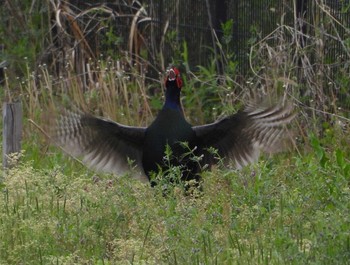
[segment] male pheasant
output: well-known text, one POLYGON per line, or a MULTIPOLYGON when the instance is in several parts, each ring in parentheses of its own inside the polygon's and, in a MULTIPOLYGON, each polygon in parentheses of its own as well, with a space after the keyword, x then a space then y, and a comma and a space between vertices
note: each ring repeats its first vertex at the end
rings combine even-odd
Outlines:
POLYGON ((74 156, 81 156, 84 162, 95 169, 107 172, 120 174, 130 170, 131 160, 135 168, 134 175, 145 181, 151 181, 152 172, 156 173, 161 169, 166 171, 169 162, 173 165, 180 166, 182 170, 182 180, 199 179, 198 174, 205 165, 212 165, 218 162, 217 156, 221 157, 224 161, 240 168, 257 159, 261 150, 267 150, 275 146, 285 131, 285 127, 294 117, 292 106, 288 105, 284 106, 280 104, 270 107, 261 107, 252 104, 237 113, 210 124, 199 126, 191 126, 185 119, 180 100, 180 95, 182 83, 178 69, 174 67, 169 70, 165 81, 166 89, 165 103, 155 120, 149 127, 135 127, 127 126, 102 118, 81 112, 66 111, 57 118, 53 135, 54 141, 66 151, 74 156), (167 146, 172 153, 170 161, 164 159, 167 146), (201 158, 197 161, 191 159, 191 155, 201 158), (210 148, 216 152, 209 152, 210 148))

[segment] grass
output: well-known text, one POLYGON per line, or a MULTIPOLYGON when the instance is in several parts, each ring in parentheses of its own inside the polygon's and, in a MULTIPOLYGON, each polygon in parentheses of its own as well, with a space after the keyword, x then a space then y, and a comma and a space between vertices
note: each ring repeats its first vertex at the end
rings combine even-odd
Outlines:
POLYGON ((246 168, 242 171, 233 171, 217 168, 204 173, 204 191, 200 197, 183 196, 182 187, 176 187, 164 198, 161 187, 152 188, 126 176, 119 177, 94 173, 82 167, 78 170, 69 172, 64 166, 74 162, 61 160, 60 166, 36 169, 30 160, 10 170, 1 184, 2 196, 0 203, 0 264, 7 264, 289 264, 349 264, 350 256, 350 164, 348 160, 349 148, 326 147, 319 139, 313 137, 312 152, 301 155, 282 154, 272 159, 263 159, 257 164, 246 168))

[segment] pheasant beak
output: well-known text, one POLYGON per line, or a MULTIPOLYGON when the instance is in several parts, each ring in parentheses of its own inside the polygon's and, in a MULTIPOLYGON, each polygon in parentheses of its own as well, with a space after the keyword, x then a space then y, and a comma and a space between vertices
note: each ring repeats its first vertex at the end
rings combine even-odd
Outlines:
POLYGON ((176 78, 176 74, 174 70, 172 69, 170 69, 168 73, 168 81, 174 81, 176 78))

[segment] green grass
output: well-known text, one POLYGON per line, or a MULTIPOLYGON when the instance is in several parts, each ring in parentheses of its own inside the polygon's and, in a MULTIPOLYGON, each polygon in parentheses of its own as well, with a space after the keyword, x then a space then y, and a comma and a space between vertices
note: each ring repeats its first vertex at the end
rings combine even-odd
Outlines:
POLYGON ((60 165, 53 168, 48 162, 39 169, 34 167, 35 161, 28 161, 9 171, 1 185, 0 214, 0 264, 286 264, 349 264, 350 256, 350 164, 348 160, 349 148, 326 147, 321 139, 313 138, 312 143, 313 148, 308 154, 298 155, 293 153, 283 154, 270 159, 265 159, 241 171, 233 171, 217 168, 204 173, 204 191, 201 197, 184 196, 180 186, 174 188, 167 196, 163 196, 161 187, 152 188, 126 176, 121 177, 97 174, 82 167, 70 170, 66 166, 74 168, 74 162, 53 154, 45 160, 53 160, 60 165))

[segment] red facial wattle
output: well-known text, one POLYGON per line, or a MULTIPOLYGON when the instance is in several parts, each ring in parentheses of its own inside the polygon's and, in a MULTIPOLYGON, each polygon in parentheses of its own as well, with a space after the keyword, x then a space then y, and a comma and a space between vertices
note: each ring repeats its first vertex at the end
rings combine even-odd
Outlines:
POLYGON ((177 85, 178 88, 181 89, 183 84, 182 79, 181 79, 179 70, 175 67, 174 67, 169 70, 168 69, 168 74, 166 78, 165 83, 168 81, 176 81, 177 85))

